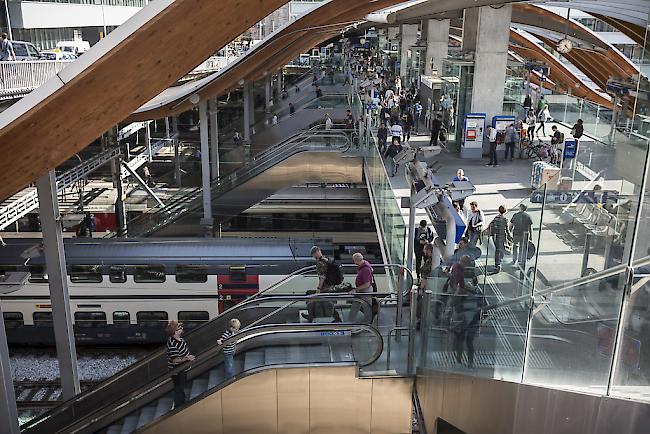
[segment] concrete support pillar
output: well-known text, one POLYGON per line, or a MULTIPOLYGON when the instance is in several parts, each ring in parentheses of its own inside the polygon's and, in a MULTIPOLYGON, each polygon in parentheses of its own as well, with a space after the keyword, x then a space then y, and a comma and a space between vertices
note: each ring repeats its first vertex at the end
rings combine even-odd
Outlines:
POLYGON ((251 137, 250 133, 251 117, 251 101, 252 97, 251 93, 251 83, 245 82, 243 86, 243 139, 245 143, 250 143, 251 137))
POLYGON ((278 72, 277 77, 276 84, 277 98, 279 99, 282 92, 283 86, 283 71, 281 68, 278 72))
POLYGON ((203 217, 200 222, 206 229, 206 233, 212 234, 212 226, 213 222, 212 215, 211 192, 210 165, 209 156, 210 158, 209 139, 208 114, 208 105, 206 99, 201 99, 199 103, 199 119, 201 150, 202 191, 203 205, 203 217))
POLYGON ((428 76, 432 75, 433 71, 437 71, 440 76, 442 69, 442 61, 448 57, 448 47, 450 19, 440 20, 431 19, 422 21, 423 27, 422 32, 426 39, 426 60, 424 70, 424 74, 428 76))
POLYGON ((169 117, 165 117, 165 138, 169 138, 171 135, 171 130, 169 117))
MULTIPOLYGON (((9 352, 7 342, 4 321, 0 321, 0 402, 3 402, 0 406, 0 432, 11 434, 19 434, 20 430, 18 422, 18 418, 16 400, 10 366, 9 352)), ((0 303, 0 320, 3 316, 0 303)))
POLYGON ((265 108, 267 113, 269 113, 272 106, 273 106, 272 87, 272 75, 270 75, 265 78, 265 108))
MULTIPOLYGON (((173 140, 174 152, 174 177, 175 183, 177 187, 181 187, 181 179, 180 156, 180 151, 179 147, 180 143, 178 136, 173 140)), ((179 132, 178 127, 178 116, 173 116, 171 120, 171 126, 172 134, 176 136, 179 132)))
POLYGON ((493 116, 502 114, 507 61, 510 26, 512 8, 509 3, 499 8, 483 7, 465 10, 465 15, 463 37, 463 49, 474 46, 475 60, 471 107, 472 112, 479 113, 486 113, 488 123, 490 124, 493 116), (475 32, 472 38, 470 32, 475 32))
POLYGON ((211 180, 218 180, 219 176, 219 148, 218 125, 218 100, 216 97, 210 101, 210 144, 211 180))
POLYGON ((402 85, 404 88, 408 87, 407 78, 407 73, 409 62, 409 48, 417 43, 418 30, 419 26, 416 24, 402 24, 400 32, 401 34, 401 46, 400 53, 401 57, 400 64, 400 76, 402 80, 402 85))
POLYGON ((77 361, 68 287, 66 265, 57 197, 56 180, 54 170, 37 179, 37 188, 39 203, 39 212, 41 223, 52 310, 53 323, 62 390, 62 395, 65 400, 70 399, 80 392, 80 387, 77 366, 77 361))

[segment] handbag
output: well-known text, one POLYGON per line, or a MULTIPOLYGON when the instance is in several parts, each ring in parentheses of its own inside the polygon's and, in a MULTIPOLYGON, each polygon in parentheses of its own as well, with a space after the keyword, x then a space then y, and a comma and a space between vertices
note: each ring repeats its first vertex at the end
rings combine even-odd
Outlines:
POLYGON ((533 242, 529 240, 528 242, 527 249, 527 259, 529 260, 533 258, 535 256, 536 252, 536 248, 533 242))

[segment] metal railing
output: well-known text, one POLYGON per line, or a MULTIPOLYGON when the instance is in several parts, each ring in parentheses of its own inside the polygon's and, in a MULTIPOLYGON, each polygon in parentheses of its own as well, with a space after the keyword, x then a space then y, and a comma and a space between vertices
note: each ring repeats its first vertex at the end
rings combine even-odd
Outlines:
MULTIPOLYGON (((60 194, 66 189, 81 179, 85 178, 93 171, 120 155, 120 148, 110 148, 100 153, 88 160, 57 176, 56 181, 57 192, 60 194)), ((37 190, 33 189, 12 201, 5 202, 0 208, 0 231, 38 207, 39 203, 37 190)))
POLYGON ((40 86, 57 74, 73 61, 68 60, 54 61, 42 60, 28 61, 0 62, 0 99, 9 99, 23 96, 40 86))

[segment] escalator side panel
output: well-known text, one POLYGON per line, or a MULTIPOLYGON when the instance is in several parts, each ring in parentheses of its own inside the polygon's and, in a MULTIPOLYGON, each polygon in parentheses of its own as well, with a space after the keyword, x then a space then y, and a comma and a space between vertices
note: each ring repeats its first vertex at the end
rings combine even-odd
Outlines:
POLYGON ((157 421, 140 431, 147 434, 208 433, 225 433, 244 432, 248 433, 293 432, 328 433, 336 432, 381 433, 411 433, 411 406, 412 378, 382 378, 362 379, 357 377, 357 368, 353 366, 330 367, 272 368, 245 377, 209 395, 192 405, 157 421))

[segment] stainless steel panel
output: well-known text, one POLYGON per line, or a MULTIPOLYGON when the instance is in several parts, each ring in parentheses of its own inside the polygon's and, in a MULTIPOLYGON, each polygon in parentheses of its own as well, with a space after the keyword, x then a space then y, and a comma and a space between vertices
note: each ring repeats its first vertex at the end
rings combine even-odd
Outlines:
POLYGON ((241 379, 222 390, 223 429, 224 433, 236 433, 240 434, 253 433, 266 433, 277 432, 277 420, 278 410, 277 405, 276 370, 267 370, 241 379))
POLYGON ((427 370, 419 370, 416 382, 416 387, 420 396, 428 432, 433 433, 434 427, 429 422, 439 416, 468 434, 609 434, 615 433, 636 434, 647 433, 650 425, 650 404, 528 385, 447 373, 437 373, 427 370), (442 412, 439 405, 442 400, 442 412))
POLYGON ((465 398, 471 401, 469 417, 467 417, 467 428, 468 432, 480 432, 483 434, 508 434, 513 433, 513 423, 516 405, 517 389, 512 383, 479 378, 472 378, 471 396, 465 398))
POLYGON ((347 433, 369 433, 371 425, 371 409, 372 381, 356 379, 356 367, 344 367, 342 368, 310 368, 310 433, 314 434, 347 433))
POLYGON ((217 391, 188 408, 167 418, 161 420, 143 431, 142 434, 177 434, 181 433, 194 434, 224 434, 222 419, 222 400, 221 391, 217 391))
POLYGON ((372 381, 371 430, 371 434, 383 434, 410 433, 412 429, 412 401, 411 397, 413 384, 412 378, 377 378, 370 380, 361 379, 357 381, 372 381))
POLYGON ((278 433, 288 434, 297 433, 309 433, 309 408, 310 404, 309 397, 309 368, 298 368, 296 369, 281 369, 277 371, 278 427, 278 433))

